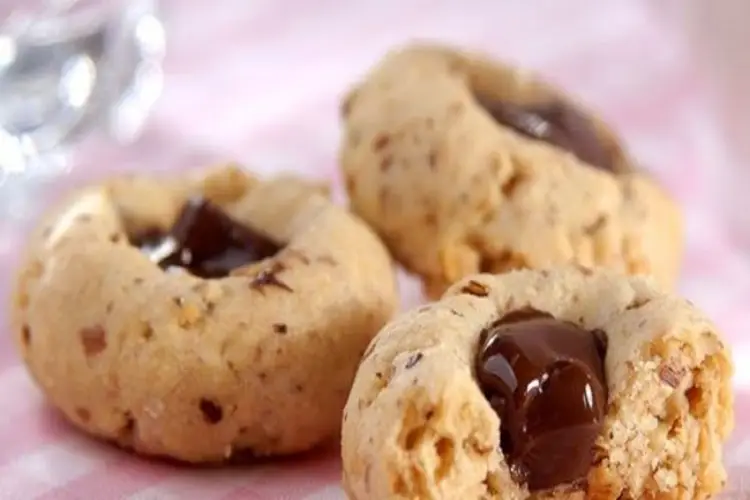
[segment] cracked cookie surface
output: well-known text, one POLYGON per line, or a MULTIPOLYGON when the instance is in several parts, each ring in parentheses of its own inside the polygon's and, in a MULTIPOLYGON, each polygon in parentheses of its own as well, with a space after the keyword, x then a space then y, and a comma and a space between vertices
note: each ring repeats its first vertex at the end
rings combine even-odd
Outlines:
POLYGON ((15 289, 12 312, 16 343, 32 376, 50 400, 72 423, 89 433, 144 454, 165 456, 192 462, 222 461, 241 451, 264 456, 304 451, 338 434, 342 409, 360 356, 371 338, 397 308, 394 272, 387 251, 371 230, 354 216, 334 205, 316 185, 288 176, 263 181, 238 168, 224 167, 175 178, 136 177, 119 179, 81 190, 59 206, 32 236, 15 289), (134 240, 151 238, 155 234, 162 239, 140 248, 134 240), (193 196, 201 196, 206 203, 189 204, 193 196))
POLYGON ((422 278, 426 293, 434 299, 460 277, 479 272, 496 273, 518 268, 536 268, 571 263, 606 266, 634 274, 652 274, 663 286, 671 286, 677 277, 682 254, 682 220, 678 207, 650 176, 636 167, 610 129, 580 104, 530 74, 480 56, 437 46, 415 45, 390 53, 348 94, 342 105, 344 132, 340 158, 352 208, 378 231, 398 261, 422 278))
MULTIPOLYGON (((402 314, 384 327, 367 349, 345 408, 342 441, 345 488, 351 499, 525 499, 560 498, 623 499, 627 498, 704 499, 720 491, 726 481, 721 448, 733 425, 730 353, 715 326, 689 302, 665 292, 650 278, 576 267, 566 267, 555 270, 521 270, 498 276, 483 274, 465 278, 452 286, 439 301, 402 314), (573 327, 597 333, 607 340, 602 363, 607 394, 606 410, 589 457, 590 467, 578 480, 534 490, 513 469, 502 422, 479 382, 475 361, 486 328, 512 315, 522 319, 528 310, 540 311, 573 327)), ((543 466, 555 456, 531 456, 543 466)), ((549 419, 558 412, 548 411, 549 419)))

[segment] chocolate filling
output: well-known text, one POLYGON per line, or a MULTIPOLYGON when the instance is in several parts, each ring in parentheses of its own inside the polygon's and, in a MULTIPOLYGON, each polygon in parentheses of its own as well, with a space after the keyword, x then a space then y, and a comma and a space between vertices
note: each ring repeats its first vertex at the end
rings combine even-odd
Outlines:
POLYGON ((576 482, 586 477, 592 463, 594 443, 599 435, 606 409, 607 393, 603 363, 605 347, 596 335, 573 324, 558 320, 546 313, 530 309, 523 309, 508 314, 482 331, 476 362, 476 372, 481 389, 501 420, 501 447, 516 481, 527 484, 530 491, 544 490, 576 482))
POLYGON ((522 105, 504 101, 480 101, 480 105, 499 123, 531 138, 543 141, 571 152, 581 160, 593 166, 612 172, 616 171, 615 153, 603 142, 591 121, 571 106, 559 101, 522 105))
POLYGON ((281 247, 262 234, 240 224, 224 213, 219 207, 200 197, 189 199, 169 232, 151 231, 130 240, 163 269, 176 266, 184 268, 194 275, 205 278, 218 278, 226 276, 234 269, 271 257, 279 251, 281 247))

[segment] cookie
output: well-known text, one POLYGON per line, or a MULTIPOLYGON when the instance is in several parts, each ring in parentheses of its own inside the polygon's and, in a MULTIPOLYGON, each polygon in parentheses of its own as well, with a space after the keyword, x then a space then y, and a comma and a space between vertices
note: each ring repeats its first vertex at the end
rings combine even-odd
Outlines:
POLYGON ((500 275, 479 274, 455 283, 439 301, 405 313, 386 325, 369 346, 357 374, 344 414, 342 447, 345 487, 351 499, 627 499, 703 499, 721 490, 727 477, 722 463, 722 445, 733 425, 730 352, 713 324, 689 302, 665 292, 649 277, 624 275, 615 271, 566 266, 555 270, 519 270, 500 275))
POLYGON ((588 266, 606 266, 632 274, 651 274, 664 286, 671 286, 678 276, 683 244, 682 218, 678 207, 647 173, 638 168, 608 126, 571 98, 531 74, 484 57, 437 46, 417 45, 389 53, 347 96, 342 106, 344 134, 340 158, 352 209, 377 230, 396 258, 407 268, 421 277, 427 294, 434 299, 459 278, 478 272, 498 273, 518 268, 541 268, 572 263, 588 266))
POLYGON ((334 204, 313 184, 285 176, 263 181, 235 167, 224 167, 175 179, 134 177, 87 188, 68 199, 33 236, 15 290, 12 314, 17 343, 28 369, 49 400, 74 424, 89 433, 142 453, 192 462, 222 461, 237 454, 278 455, 304 451, 338 434, 343 406, 358 362, 367 344, 397 308, 394 270, 386 249, 366 224, 334 204))

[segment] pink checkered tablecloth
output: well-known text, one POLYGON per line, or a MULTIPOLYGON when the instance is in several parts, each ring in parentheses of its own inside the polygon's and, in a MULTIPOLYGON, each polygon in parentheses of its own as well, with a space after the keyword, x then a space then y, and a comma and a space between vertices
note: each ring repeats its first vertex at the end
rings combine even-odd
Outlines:
MULTIPOLYGON (((681 41, 643 1, 536 0, 532 2, 479 0, 471 2, 416 0, 345 1, 341 0, 175 0, 167 3, 170 52, 166 64, 166 89, 139 143, 124 149, 102 144, 83 147, 73 173, 60 181, 55 191, 120 170, 178 170, 226 159, 238 159, 261 171, 290 170, 340 183, 335 161, 338 139, 337 103, 343 90, 390 47, 411 38, 436 39, 484 50, 539 71, 596 107, 620 131, 636 154, 684 204, 688 225, 688 249, 680 290, 714 317, 732 342, 737 365, 737 429, 725 452, 733 483, 727 498, 750 498, 742 489, 742 478, 750 479, 750 338, 743 334, 750 325, 750 244, 730 232, 721 215, 721 184, 733 181, 732 171, 718 160, 721 147, 712 111, 681 41)), ((6 336, 0 337, 0 500, 294 499, 325 500, 345 498, 338 485, 341 470, 336 449, 281 462, 220 469, 189 468, 141 459, 90 439, 74 431, 49 408, 30 381, 6 336)), ((5 298, 24 232, 23 224, 0 223, 0 291, 5 298)), ((420 301, 415 284, 404 277, 405 306, 420 301)))

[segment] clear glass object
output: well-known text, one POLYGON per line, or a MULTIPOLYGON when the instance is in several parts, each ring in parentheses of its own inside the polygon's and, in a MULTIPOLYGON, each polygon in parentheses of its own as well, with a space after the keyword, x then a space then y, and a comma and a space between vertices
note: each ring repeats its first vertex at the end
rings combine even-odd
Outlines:
POLYGON ((29 216, 33 211, 29 206, 33 200, 35 184, 52 180, 72 167, 68 160, 70 151, 85 138, 96 134, 123 144, 135 138, 162 88, 161 65, 165 50, 165 32, 156 0, 0 0, 0 221, 29 216))

